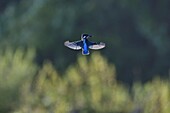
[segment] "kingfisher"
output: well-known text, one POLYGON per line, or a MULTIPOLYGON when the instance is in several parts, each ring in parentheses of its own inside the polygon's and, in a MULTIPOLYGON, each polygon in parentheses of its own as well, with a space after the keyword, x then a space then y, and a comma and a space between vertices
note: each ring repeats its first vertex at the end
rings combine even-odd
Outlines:
POLYGON ((70 42, 68 41, 64 42, 64 45, 69 48, 75 50, 81 50, 82 48, 82 55, 89 55, 90 54, 89 49, 91 49, 96 50, 101 49, 105 47, 105 43, 101 42, 92 42, 87 39, 93 36, 89 34, 82 34, 81 36, 81 40, 70 42))

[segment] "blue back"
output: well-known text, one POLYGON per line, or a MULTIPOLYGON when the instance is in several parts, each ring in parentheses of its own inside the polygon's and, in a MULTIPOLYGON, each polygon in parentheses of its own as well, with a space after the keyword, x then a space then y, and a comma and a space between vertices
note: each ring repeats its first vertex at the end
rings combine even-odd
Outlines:
POLYGON ((89 53, 88 47, 87 40, 85 37, 83 40, 83 49, 82 54, 86 55, 90 54, 89 53))

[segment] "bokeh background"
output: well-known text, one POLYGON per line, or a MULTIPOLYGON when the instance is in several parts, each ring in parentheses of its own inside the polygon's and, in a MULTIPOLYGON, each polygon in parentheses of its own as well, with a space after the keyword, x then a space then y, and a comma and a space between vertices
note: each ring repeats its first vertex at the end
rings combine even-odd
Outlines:
POLYGON ((170 0, 78 0, 0 0, 0 90, 0 113, 169 113, 170 111, 170 6, 170 0), (73 51, 63 46, 64 42, 68 40, 72 41, 79 40, 82 33, 88 33, 94 36, 89 40, 106 43, 106 48, 99 51, 90 50, 90 56, 82 56, 80 51, 73 51))

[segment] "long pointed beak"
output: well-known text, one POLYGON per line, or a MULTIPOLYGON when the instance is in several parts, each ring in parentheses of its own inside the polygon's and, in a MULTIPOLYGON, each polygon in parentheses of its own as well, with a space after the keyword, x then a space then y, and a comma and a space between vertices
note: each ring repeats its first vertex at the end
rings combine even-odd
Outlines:
POLYGON ((88 38, 92 37, 92 35, 89 35, 88 38))

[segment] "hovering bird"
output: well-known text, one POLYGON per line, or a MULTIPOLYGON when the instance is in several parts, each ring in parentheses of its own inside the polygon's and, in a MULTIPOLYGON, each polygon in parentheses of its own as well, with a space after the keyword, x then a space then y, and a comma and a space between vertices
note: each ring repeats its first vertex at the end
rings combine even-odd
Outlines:
POLYGON ((82 49, 82 54, 85 55, 89 55, 90 54, 89 49, 93 49, 96 50, 101 49, 105 47, 105 43, 101 42, 97 43, 98 42, 92 42, 87 39, 93 36, 92 35, 86 34, 82 34, 81 36, 81 40, 72 42, 67 41, 63 44, 66 46, 71 49, 75 50, 79 50, 82 49))

